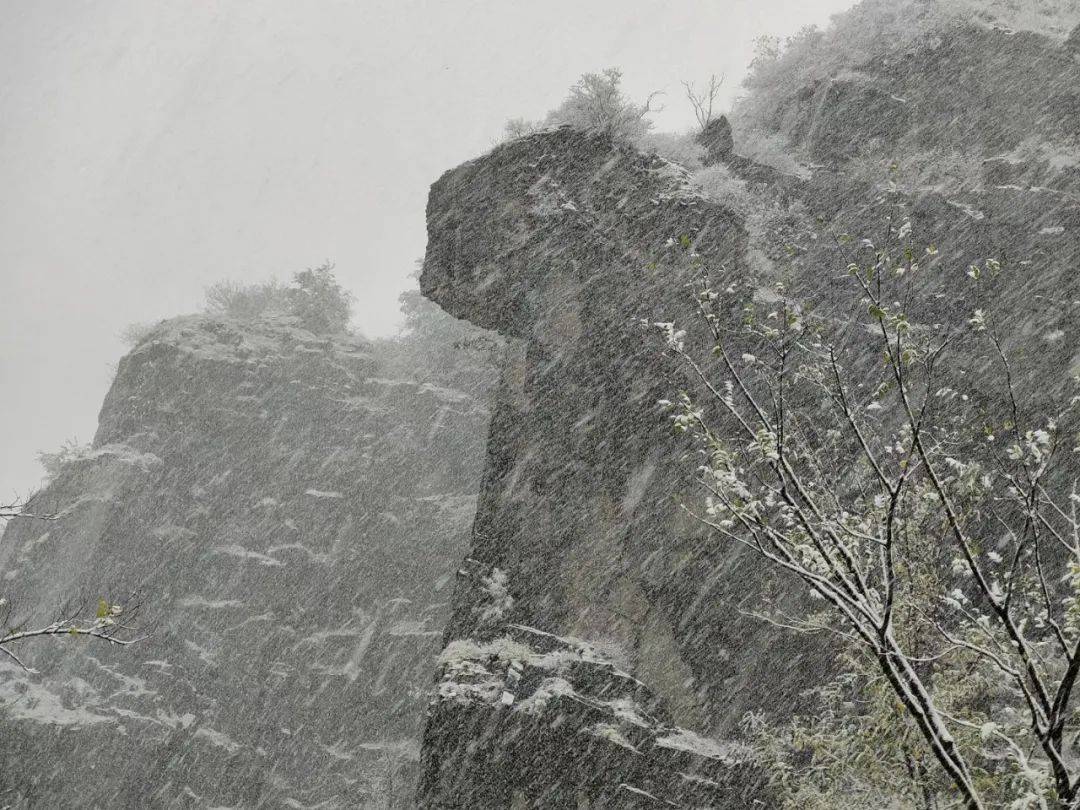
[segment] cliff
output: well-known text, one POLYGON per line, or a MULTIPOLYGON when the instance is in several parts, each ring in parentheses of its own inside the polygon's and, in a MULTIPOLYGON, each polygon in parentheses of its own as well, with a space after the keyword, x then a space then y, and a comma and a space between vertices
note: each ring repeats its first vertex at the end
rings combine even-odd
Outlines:
POLYGON ((410 807, 423 717, 456 565, 468 547, 488 415, 484 362, 440 375, 421 376, 408 341, 378 342, 314 335, 287 318, 254 323, 197 315, 162 323, 123 359, 101 412, 93 449, 67 464, 30 507, 60 514, 54 523, 18 518, 8 526, 1 549, 6 598, 30 621, 49 621, 61 603, 127 600, 133 590, 141 605, 139 631, 149 637, 123 650, 69 638, 20 649, 20 654, 39 674, 27 674, 6 663, 0 671, 0 786, 5 807, 410 807))
POLYGON ((833 304, 847 261, 836 238, 851 233, 857 241, 910 218, 917 240, 941 248, 912 289, 911 316, 926 322, 964 305, 959 283, 968 264, 1001 257, 1009 267, 978 305, 1018 326, 1007 338, 1021 384, 1036 396, 1060 390, 1078 369, 1076 257, 1080 256, 1080 200, 1075 161, 1060 146, 1079 129, 1075 96, 1080 68, 1069 47, 1038 34, 961 26, 862 64, 780 94, 771 128, 788 136, 809 164, 793 176, 733 154, 722 160, 750 199, 707 199, 692 189, 687 172, 659 158, 564 128, 525 136, 446 173, 431 189, 422 291, 450 312, 508 337, 512 348, 498 391, 469 560, 460 575, 424 744, 421 807, 744 807, 769 800, 754 769, 732 741, 744 712, 759 709, 781 717, 800 708, 802 692, 830 672, 831 654, 823 642, 793 636, 745 615, 765 597, 793 600, 792 586, 709 535, 680 511, 678 501, 693 494, 686 448, 673 440, 655 402, 686 382, 663 362, 640 322, 690 320, 689 271, 671 257, 670 244, 684 238, 716 273, 715 285, 747 280, 766 291, 780 279, 808 303, 833 304), (900 181, 885 168, 876 177, 854 147, 870 143, 884 161, 967 152, 979 168, 966 182, 900 181), (672 736, 698 741, 679 762, 666 758, 672 736))

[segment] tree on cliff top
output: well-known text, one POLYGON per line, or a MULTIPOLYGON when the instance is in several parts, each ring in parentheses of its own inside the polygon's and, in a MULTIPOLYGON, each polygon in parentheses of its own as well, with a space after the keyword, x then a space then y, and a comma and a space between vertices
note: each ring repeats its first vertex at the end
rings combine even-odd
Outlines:
POLYGON ((1072 808, 1080 807, 1080 715, 1072 699, 1080 669, 1080 483, 1070 460, 1080 449, 1080 395, 1052 404, 1024 401, 1002 339, 978 302, 979 289, 1004 270, 995 260, 957 271, 947 288, 971 284, 957 303, 968 311, 953 323, 917 323, 899 302, 918 301, 924 275, 947 272, 934 249, 917 250, 907 224, 889 230, 884 244, 843 249, 850 296, 830 311, 805 307, 780 285, 763 298, 747 278, 719 292, 688 237, 671 244, 676 256, 699 281, 694 292, 704 334, 690 334, 670 323, 658 323, 668 353, 681 363, 694 383, 664 403, 677 430, 692 437, 703 503, 687 510, 719 539, 753 553, 803 588, 806 599, 767 609, 762 618, 786 629, 834 635, 845 652, 844 687, 833 691, 837 722, 819 717, 786 736, 812 786, 790 806, 836 807, 827 800, 808 805, 805 798, 824 794, 857 806, 1072 808))
POLYGON ((568 125, 586 132, 602 134, 620 142, 636 143, 649 132, 653 124, 646 116, 661 109, 653 106, 654 99, 661 94, 658 90, 650 94, 643 104, 638 104, 627 97, 621 89, 622 70, 612 67, 597 73, 585 73, 570 89, 569 94, 560 106, 549 112, 542 122, 530 122, 524 119, 513 119, 506 124, 506 135, 512 138, 521 136, 541 128, 568 125))
POLYGON ((293 284, 287 291, 292 311, 309 330, 318 333, 339 333, 347 330, 351 312, 352 295, 339 284, 333 274, 333 264, 327 262, 317 268, 304 270, 293 274, 293 284))
POLYGON ((333 273, 333 263, 326 262, 318 267, 305 269, 294 274, 292 284, 287 286, 273 280, 252 284, 224 281, 208 287, 206 291, 206 308, 209 313, 250 320, 279 315, 290 315, 297 318, 303 327, 317 334, 334 334, 347 331, 350 318, 353 296, 338 283, 333 273))

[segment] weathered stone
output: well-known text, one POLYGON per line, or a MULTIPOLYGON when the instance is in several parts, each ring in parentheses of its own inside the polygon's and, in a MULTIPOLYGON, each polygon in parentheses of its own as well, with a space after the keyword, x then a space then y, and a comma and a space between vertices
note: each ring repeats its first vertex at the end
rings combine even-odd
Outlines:
POLYGON ((1071 53, 1080 54, 1080 24, 1075 28, 1074 28, 1064 43, 1065 50, 1071 53))
MULTIPOLYGON (((765 776, 740 745, 722 744, 673 725, 664 706, 644 684, 609 661, 603 651, 582 640, 556 636, 531 627, 501 622, 486 642, 467 637, 451 641, 441 656, 437 696, 429 717, 418 805, 424 808, 480 807, 491 808, 591 807, 596 808, 671 807, 749 807, 764 797, 765 776), (469 745, 461 745, 462 733, 470 739, 469 745)), ((469 579, 477 595, 474 606, 499 615, 507 606, 501 594, 492 590, 493 579, 501 576, 470 559, 461 575, 469 579)))
POLYGON ((810 85, 796 85, 773 112, 776 128, 798 149, 805 149, 814 161, 832 166, 869 152, 898 156, 921 151, 942 156, 955 152, 985 158, 1013 149, 1036 131, 1042 136, 1072 137, 1079 126, 1074 99, 1080 80, 1080 65, 1070 53, 1041 35, 1023 31, 1015 32, 972 26, 953 28, 916 47, 889 51, 887 42, 867 63, 831 76, 816 77, 810 85))
MULTIPOLYGON (((460 578, 447 636, 449 644, 491 644, 512 624, 557 636, 585 638, 643 684, 642 710, 705 736, 729 732, 766 688, 788 705, 799 704, 796 670, 812 673, 824 664, 790 650, 737 610, 737 604, 755 602, 771 581, 747 579, 754 562, 711 542, 679 506, 679 495, 692 492, 691 473, 656 404, 680 378, 660 357, 660 346, 640 322, 689 317, 692 301, 685 288, 689 272, 672 260, 681 239, 733 275, 742 267, 746 235, 739 216, 694 194, 677 166, 566 128, 519 139, 444 175, 432 188, 428 209, 429 247, 420 284, 425 294, 455 314, 514 339, 500 387, 488 445, 488 469, 474 527, 473 564, 504 577, 508 600, 498 622, 491 625, 486 593, 472 574, 460 578), (752 624, 760 642, 752 651, 743 641, 752 624)), ((521 790, 525 807, 545 807, 549 780, 587 779, 589 795, 612 797, 618 784, 635 782, 617 761, 591 757, 576 734, 536 735, 504 713, 441 704, 434 706, 426 735, 421 807, 470 805, 494 768, 503 775, 500 790, 521 790), (564 778, 555 776, 568 756, 579 765, 564 778), (463 749, 479 733, 484 743, 463 749)), ((728 778, 750 791, 755 780, 751 768, 734 768, 728 778)), ((690 787, 670 784, 663 794, 668 802, 690 801, 690 787)), ((653 761, 650 780, 660 780, 653 761)))
POLYGON ((17 807, 412 807, 423 714, 446 612, 451 574, 465 550, 478 486, 487 411, 484 393, 459 390, 402 373, 397 345, 314 335, 286 321, 254 323, 197 315, 162 323, 123 360, 102 409, 93 451, 67 465, 32 504, 36 511, 60 511, 58 521, 14 520, 0 547, 5 596, 31 621, 50 621, 65 600, 125 600, 136 589, 143 608, 137 626, 150 637, 126 649, 69 640, 19 650, 40 673, 30 677, 5 665, 0 671, 0 780, 5 804, 17 807))
MULTIPOLYGON (((441 674, 448 693, 434 703, 425 735, 421 807, 490 802, 491 807, 572 806, 573 789, 608 798, 618 784, 635 784, 631 765, 598 750, 582 734, 550 735, 525 716, 487 702, 450 700, 471 682, 447 663, 464 647, 489 651, 516 626, 586 642, 643 685, 633 700, 645 712, 714 740, 726 740, 748 709, 767 709, 776 716, 801 709, 801 691, 823 682, 830 671, 829 653, 817 642, 794 638, 741 614, 769 594, 781 602, 799 591, 730 547, 713 542, 674 505, 691 491, 688 464, 651 404, 685 384, 634 326, 638 321, 691 321, 684 277, 665 247, 685 233, 718 282, 748 275, 762 285, 783 279, 789 294, 823 308, 843 303, 848 255, 837 248, 838 234, 877 239, 887 223, 910 217, 917 242, 938 247, 911 282, 910 315, 916 323, 963 322, 974 306, 963 270, 990 257, 1002 258, 1009 269, 986 284, 977 302, 991 318, 1024 326, 1007 334, 1017 383, 1035 398, 1061 393, 1080 364, 1073 301, 1080 300, 1080 200, 1067 190, 1034 184, 1050 176, 1043 168, 986 166, 987 177, 1022 181, 956 191, 889 188, 846 168, 867 142, 911 150, 964 148, 984 157, 1014 148, 1041 121, 1049 140, 1067 129, 1067 113, 1052 100, 1067 89, 1069 68, 1052 42, 1033 35, 960 31, 949 49, 933 44, 876 66, 865 75, 824 80, 808 93, 816 100, 796 139, 824 164, 796 179, 732 155, 727 162, 760 201, 764 217, 748 229, 740 217, 689 192, 677 167, 566 129, 520 139, 447 173, 433 186, 428 207, 429 248, 421 281, 424 292, 454 314, 509 336, 514 344, 498 395, 471 552, 477 571, 502 572, 507 598, 496 621, 472 567, 459 579, 441 674)), ((988 390, 1000 382, 986 369, 968 369, 961 355, 946 370, 988 390)), ((748 793, 713 806, 743 806, 754 789, 753 769, 742 764, 729 771, 748 793)), ((515 660, 528 662, 535 652, 520 652, 480 676, 505 685, 515 660)), ((673 783, 654 797, 678 806, 701 806, 673 783)), ((555 714, 571 729, 586 728, 586 711, 560 705, 555 714)), ((523 663, 529 690, 544 679, 523 663)), ((653 783, 665 782, 652 762, 653 783)), ((856 247, 868 260, 874 248, 856 247)))
POLYGON ((886 146, 891 145, 901 129, 898 124, 904 113, 904 102, 894 95, 870 82, 851 79, 823 81, 814 98, 812 116, 807 134, 807 142, 811 159, 824 163, 838 163, 854 157, 871 140, 886 146))
POLYGON ((722 115, 711 120, 695 138, 695 141, 706 149, 706 155, 703 162, 706 166, 723 162, 731 155, 734 147, 734 141, 731 127, 727 117, 722 115))

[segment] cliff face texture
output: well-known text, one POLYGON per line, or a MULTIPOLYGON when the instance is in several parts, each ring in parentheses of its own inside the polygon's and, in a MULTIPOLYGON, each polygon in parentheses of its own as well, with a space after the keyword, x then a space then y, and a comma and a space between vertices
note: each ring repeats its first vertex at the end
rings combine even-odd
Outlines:
MULTIPOLYGON (((763 710, 778 718, 807 706, 804 691, 829 677, 835 656, 824 642, 791 635, 748 615, 765 599, 796 607, 801 589, 706 532, 681 507, 695 493, 694 462, 656 403, 690 382, 664 359, 651 322, 692 322, 692 255, 702 258, 719 285, 749 282, 761 297, 782 280, 791 295, 817 305, 836 305, 849 257, 890 225, 909 221, 916 240, 937 247, 912 285, 909 317, 922 323, 967 316, 977 306, 1003 324, 1016 385, 1034 398, 1059 391, 1080 368, 1080 57, 1076 34, 1061 43, 1033 33, 971 26, 952 28, 832 73, 779 82, 758 124, 791 144, 802 170, 786 172, 731 152, 727 129, 713 131, 708 162, 726 167, 734 194, 703 197, 684 170, 658 157, 566 128, 527 135, 446 173, 431 189, 422 291, 449 313, 504 336, 507 346, 489 423, 487 365, 462 370, 454 333, 420 349, 313 335, 286 319, 249 323, 199 316, 163 323, 122 361, 91 451, 67 464, 31 507, 58 521, 13 520, 0 547, 5 594, 32 623, 49 621, 63 602, 123 601, 137 588, 148 638, 127 651, 68 639, 21 650, 38 675, 0 663, 0 805, 16 807, 372 808, 745 808, 771 805, 764 775, 737 739, 745 712, 763 710), (991 257, 1006 268, 972 301, 964 270, 991 257)), ((960 358, 948 372, 988 379, 960 358)))
POLYGON ((421 283, 424 293, 452 313, 510 338, 512 349, 499 388, 469 558, 460 573, 424 743, 419 803, 423 808, 746 807, 768 802, 758 775, 731 740, 745 711, 763 708, 778 716, 800 707, 800 693, 829 673, 829 650, 743 615, 766 595, 792 600, 792 587, 702 531, 678 509, 693 466, 655 406, 681 382, 639 322, 690 320, 689 270, 672 258, 671 241, 686 237, 723 283, 748 278, 762 287, 782 279, 803 299, 833 303, 847 263, 835 237, 876 238, 887 224, 910 219, 917 239, 940 249, 913 288, 912 316, 925 321, 978 306, 1016 325, 1007 342, 1023 386, 1034 395, 1059 390, 1080 367, 1076 323, 1080 286, 1073 268, 1080 253, 1080 156, 1061 149, 1080 129, 1076 99, 1080 67, 1068 47, 1034 34, 961 28, 850 73, 812 82, 779 102, 772 131, 785 134, 815 162, 796 177, 731 154, 721 160, 750 193, 751 202, 700 197, 673 164, 565 128, 526 136, 445 174, 432 188, 428 208, 429 245, 421 283), (870 144, 884 156, 967 154, 979 171, 964 183, 899 183, 885 171, 873 178, 853 147, 870 144), (1000 257, 1008 268, 976 304, 961 289, 967 264, 1000 257))
POLYGON ((315 336, 287 321, 254 324, 200 316, 164 322, 124 358, 103 408, 92 451, 67 465, 30 506, 61 514, 57 522, 14 520, 2 544, 5 595, 30 622, 48 622, 62 603, 126 600, 137 587, 144 641, 123 650, 71 638, 22 648, 19 653, 40 672, 31 676, 6 663, 0 675, 0 792, 9 807, 353 807, 411 807, 423 714, 457 564, 467 550, 488 415, 485 392, 453 388, 453 381, 411 378, 400 345, 315 336))
POLYGON ((784 688, 806 661, 742 643, 747 629, 727 597, 752 597, 761 583, 741 584, 740 559, 721 555, 679 508, 675 495, 688 492, 687 469, 656 405, 673 380, 658 360, 658 343, 642 323, 688 313, 687 290, 667 260, 674 239, 691 234, 697 250, 739 271, 747 241, 739 216, 692 193, 680 168, 565 128, 515 141, 445 175, 433 187, 429 203, 429 245, 421 283, 424 293, 453 313, 512 338, 514 345, 499 388, 470 559, 461 574, 441 672, 440 694, 428 725, 420 805, 436 807, 652 806, 657 802, 691 800, 702 806, 748 806, 756 780, 736 750, 696 736, 723 717, 732 722, 759 673, 784 688))

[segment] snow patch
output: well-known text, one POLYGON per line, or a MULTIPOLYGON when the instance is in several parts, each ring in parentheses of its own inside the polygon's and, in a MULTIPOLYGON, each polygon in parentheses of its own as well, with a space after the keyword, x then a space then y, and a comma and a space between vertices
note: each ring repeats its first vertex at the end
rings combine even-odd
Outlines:
POLYGON ((227 546, 219 546, 214 549, 215 554, 216 553, 237 557, 241 559, 250 559, 264 566, 277 567, 282 567, 285 565, 281 561, 262 553, 247 549, 238 545, 234 544, 227 546))
POLYGON ((207 740, 210 744, 223 749, 231 754, 241 750, 243 746, 231 739, 228 735, 213 729, 204 727, 200 727, 195 733, 193 737, 207 740))
POLYGON ((675 729, 670 734, 656 739, 655 746, 683 751, 713 759, 723 760, 729 758, 731 752, 729 747, 724 746, 714 740, 703 737, 687 729, 675 729))
POLYGON ((307 489, 304 494, 310 496, 320 499, 339 499, 343 497, 342 493, 335 491, 330 491, 315 489, 307 489))
POLYGON ((239 600, 234 599, 210 600, 200 595, 191 595, 179 600, 178 606, 188 608, 216 610, 226 608, 241 608, 245 605, 239 600))

